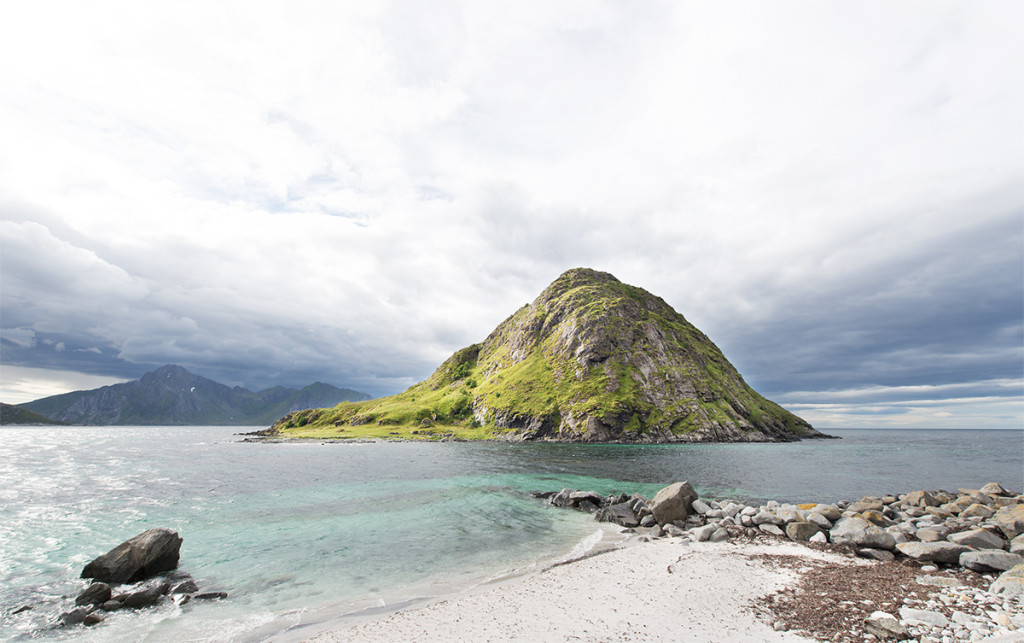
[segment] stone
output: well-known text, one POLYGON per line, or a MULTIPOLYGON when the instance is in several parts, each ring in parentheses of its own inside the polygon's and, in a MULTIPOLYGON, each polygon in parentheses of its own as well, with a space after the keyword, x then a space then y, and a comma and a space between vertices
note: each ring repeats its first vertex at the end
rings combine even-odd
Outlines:
POLYGON ((822 514, 816 511, 812 511, 807 516, 807 522, 813 522, 824 530, 829 530, 833 525, 832 521, 822 514))
POLYGON ((949 535, 947 539, 952 542, 977 549, 1003 549, 1006 541, 991 532, 981 528, 974 529, 949 535))
POLYGON ((650 537, 655 539, 660 538, 665 535, 665 534, 661 526, 655 523, 651 528, 649 535, 650 537))
POLYGON ((90 613, 87 607, 78 607, 62 614, 58 619, 58 624, 62 626, 69 626, 83 623, 85 618, 90 613))
POLYGON ((100 605, 100 609, 107 612, 116 611, 123 608, 123 603, 118 600, 109 600, 100 605))
POLYGON ((908 505, 922 507, 937 507, 941 504, 935 496, 926 491, 915 491, 907 494, 905 500, 908 505))
POLYGON ((711 524, 696 528, 690 531, 690 534, 694 541, 699 542, 708 541, 717 529, 716 525, 711 524))
POLYGON ((911 638, 907 629, 894 615, 879 611, 875 611, 864 622, 864 627, 866 632, 884 640, 888 639, 897 640, 902 640, 911 638))
POLYGON ((940 530, 928 528, 918 529, 915 535, 922 542, 940 542, 945 540, 945 535, 940 530))
POLYGON ((1024 554, 1024 534, 1022 534, 1017 536, 1011 540, 1009 546, 1009 552, 1014 553, 1024 554))
POLYGON ((993 482, 985 485, 980 489, 981 492, 991 496, 1007 496, 1012 495, 998 483, 993 482))
POLYGON ((148 607, 159 603, 164 595, 168 593, 170 589, 170 584, 166 581, 140 588, 127 594, 122 601, 125 607, 136 608, 148 607))
POLYGON ((197 600, 218 600, 227 598, 228 594, 225 592, 207 592, 209 593, 196 594, 193 598, 197 600))
POLYGON ((183 581, 172 587, 169 593, 172 594, 189 594, 198 592, 198 586, 193 580, 189 579, 183 581))
POLYGON ((131 583, 144 580, 162 572, 173 570, 177 567, 182 539, 174 532, 167 529, 151 529, 126 541, 87 564, 81 574, 81 578, 89 578, 108 583, 131 583))
POLYGON ((599 510, 595 516, 598 521, 603 522, 611 522, 630 528, 639 526, 639 520, 636 515, 630 507, 628 502, 608 506, 599 510))
POLYGON ((959 558, 960 565, 977 572, 998 571, 1006 571, 1018 565, 1024 564, 1024 556, 1003 551, 1002 550, 989 550, 963 552, 959 558))
POLYGON ((83 625, 87 626, 91 626, 96 625, 104 621, 104 617, 100 613, 96 612, 88 613, 83 620, 83 625))
POLYGON ((905 607, 899 609, 900 618, 908 625, 926 625, 940 627, 945 627, 949 625, 949 620, 942 613, 928 610, 922 610, 905 607))
POLYGON ((830 531, 830 541, 835 544, 852 544, 858 547, 863 547, 891 550, 897 545, 894 537, 879 527, 870 523, 865 519, 855 516, 845 516, 838 520, 830 531))
POLYGON ((861 512, 861 516, 873 524, 877 526, 885 528, 895 524, 892 520, 888 519, 881 511, 875 510, 869 510, 861 512))
POLYGON ((687 535, 687 532, 677 525, 673 524, 668 524, 662 527, 665 534, 671 537, 683 537, 687 535))
POLYGON ((697 513, 701 515, 707 514, 711 511, 711 507, 699 499, 694 499, 691 504, 691 508, 697 513))
POLYGON ((884 505, 879 498, 865 497, 859 501, 851 504, 847 507, 847 511, 858 513, 862 513, 866 511, 880 511, 883 509, 884 505))
POLYGON ((574 492, 568 488, 564 488, 548 498, 549 503, 554 506, 563 508, 572 506, 571 494, 574 492))
POLYGON ((966 547, 949 542, 906 542, 895 545, 899 552, 910 558, 920 561, 928 561, 951 565, 958 565, 961 554, 970 550, 966 547))
POLYGON ((895 560, 895 556, 891 551, 869 548, 859 548, 856 552, 858 557, 877 560, 881 562, 890 562, 895 560))
POLYGON ((95 582, 86 587, 76 598, 75 604, 79 606, 101 604, 111 599, 111 589, 108 584, 100 582, 95 582))
POLYGON ((991 519, 999 528, 1003 532, 1007 539, 1013 539, 1024 532, 1024 504, 1017 504, 1010 506, 1002 507, 993 515, 991 519))
POLYGON ((955 576, 942 576, 926 575, 916 579, 919 584, 940 587, 960 587, 964 585, 964 582, 955 576))
POLYGON ((822 543, 827 543, 828 539, 825 532, 820 531, 812 536, 809 540, 809 542, 822 543))
POLYGON ((834 505, 824 504, 818 504, 813 508, 812 512, 821 514, 831 522, 834 522, 842 516, 842 512, 834 505))
POLYGON ((714 533, 712 533, 709 539, 710 542, 721 542, 725 541, 729 539, 729 533, 727 529, 723 527, 719 527, 714 533))
POLYGON ((653 515, 653 514, 648 513, 640 519, 640 526, 642 527, 651 528, 657 526, 657 522, 653 515))
POLYGON ((688 481, 674 483, 658 491, 649 504, 650 508, 658 523, 663 526, 676 520, 685 520, 689 514, 693 501, 698 499, 698 495, 688 481))
POLYGON ((989 592, 995 594, 1000 594, 1006 596, 1024 596, 1024 565, 1018 565, 1004 572, 990 585, 989 592))
POLYGON ((572 504, 578 505, 580 502, 588 501, 596 506, 600 506, 605 498, 596 492, 582 491, 572 491, 568 494, 568 498, 572 504))
POLYGON ((784 531, 777 525, 770 523, 765 523, 758 526, 761 531, 774 535, 782 537, 786 535, 784 531))
POLYGON ((807 521, 795 521, 786 525, 785 532, 790 539, 796 541, 807 541, 815 534, 821 531, 820 527, 814 523, 807 521))
POLYGON ((985 504, 975 503, 969 506, 960 513, 960 517, 973 517, 990 518, 995 512, 985 504))
POLYGON ((752 521, 754 524, 759 526, 765 524, 780 525, 784 523, 778 516, 767 510, 763 510, 752 517, 752 521))

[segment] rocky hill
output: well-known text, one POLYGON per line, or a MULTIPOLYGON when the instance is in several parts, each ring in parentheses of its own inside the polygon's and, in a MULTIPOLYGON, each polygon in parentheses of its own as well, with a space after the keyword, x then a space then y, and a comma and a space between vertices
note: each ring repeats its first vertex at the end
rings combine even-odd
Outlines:
POLYGON ((291 414, 271 426, 270 434, 319 437, 446 437, 484 439, 616 442, 784 441, 823 436, 805 421, 756 393, 708 338, 660 298, 605 273, 576 268, 563 274, 530 303, 505 320, 482 342, 456 352, 426 380, 392 397, 291 414))
POLYGON ((230 387, 194 374, 179 366, 167 365, 144 375, 138 380, 87 391, 80 391, 44 398, 20 405, 20 407, 64 423, 94 425, 265 425, 284 415, 297 410, 335 405, 343 401, 369 400, 369 395, 317 382, 301 389, 277 387, 255 392, 239 387, 230 387))
POLYGON ((60 425, 64 422, 58 422, 46 417, 15 405, 0 403, 0 425, 60 425))

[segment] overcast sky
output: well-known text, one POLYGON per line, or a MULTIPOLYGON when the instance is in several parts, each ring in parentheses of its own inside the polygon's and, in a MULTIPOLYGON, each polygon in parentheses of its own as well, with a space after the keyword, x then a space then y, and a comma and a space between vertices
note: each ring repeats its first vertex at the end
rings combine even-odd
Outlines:
POLYGON ((109 2, 12 3, 0 23, 0 233, 2 261, 2 401, 13 402, 130 379, 169 362, 233 386, 304 385, 317 380, 377 395, 395 393, 425 377, 452 351, 477 341, 569 267, 598 268, 661 296, 714 340, 755 389, 821 427, 1022 427, 1024 418, 1024 3, 979 1, 581 2, 109 2))

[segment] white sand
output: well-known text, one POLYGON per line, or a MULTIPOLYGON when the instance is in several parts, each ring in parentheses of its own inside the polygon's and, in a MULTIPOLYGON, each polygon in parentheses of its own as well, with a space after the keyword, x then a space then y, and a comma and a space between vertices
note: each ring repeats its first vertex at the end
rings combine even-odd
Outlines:
POLYGON ((796 581, 795 573, 786 569, 774 569, 748 555, 765 553, 792 555, 845 563, 849 560, 793 544, 760 545, 721 543, 698 543, 685 546, 675 539, 663 539, 614 551, 421 606, 370 619, 345 619, 329 624, 334 629, 314 636, 310 642, 363 641, 806 641, 811 639, 774 631, 769 624, 757 618, 751 603, 796 581))

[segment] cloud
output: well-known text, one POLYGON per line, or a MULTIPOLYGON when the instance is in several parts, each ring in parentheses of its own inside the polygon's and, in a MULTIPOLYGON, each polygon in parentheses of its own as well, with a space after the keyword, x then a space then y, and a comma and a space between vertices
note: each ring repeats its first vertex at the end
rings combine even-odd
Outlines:
MULTIPOLYGON (((627 8, 613 2, 496 4, 451 1, 424 6, 406 2, 253 4, 184 2, 165 7, 113 2, 19 5, 0 29, 0 55, 19 64, 0 67, 0 239, 2 245, 3 362, 133 378, 162 363, 179 363, 217 380, 253 387, 324 380, 376 394, 392 393, 420 379, 455 349, 477 341, 568 267, 600 268, 662 296, 713 338, 756 388, 773 398, 856 390, 900 391, 917 385, 988 400, 1008 393, 992 382, 1021 381, 1022 313, 1022 85, 1021 4, 1012 2, 785 5, 651 2, 627 8)), ((827 398, 794 397, 796 403, 828 404, 827 398)))

